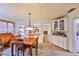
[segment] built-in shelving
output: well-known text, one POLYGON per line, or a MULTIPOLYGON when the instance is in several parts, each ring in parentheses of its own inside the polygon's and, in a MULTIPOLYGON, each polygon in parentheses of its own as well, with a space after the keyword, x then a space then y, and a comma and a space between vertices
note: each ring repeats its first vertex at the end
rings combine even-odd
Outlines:
POLYGON ((62 18, 60 19, 56 19, 52 21, 52 43, 55 45, 67 50, 67 19, 66 18, 62 18))

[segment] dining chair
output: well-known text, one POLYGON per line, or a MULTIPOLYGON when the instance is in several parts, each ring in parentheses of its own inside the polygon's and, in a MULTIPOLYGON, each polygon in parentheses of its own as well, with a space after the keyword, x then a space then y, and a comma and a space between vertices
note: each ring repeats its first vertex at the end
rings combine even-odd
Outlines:
MULTIPOLYGON (((16 50, 18 57, 20 53, 24 56, 24 44, 20 43, 18 44, 16 44, 16 50)), ((23 42, 23 39, 18 39, 17 42, 23 42)))

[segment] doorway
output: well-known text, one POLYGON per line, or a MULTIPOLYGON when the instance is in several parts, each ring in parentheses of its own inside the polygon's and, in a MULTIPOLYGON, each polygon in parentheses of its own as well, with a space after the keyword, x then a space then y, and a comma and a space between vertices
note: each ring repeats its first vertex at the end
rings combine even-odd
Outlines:
POLYGON ((51 27, 50 24, 43 24, 43 42, 49 42, 50 43, 51 32, 50 27, 51 27))
POLYGON ((48 42, 48 31, 44 31, 43 34, 44 34, 43 38, 43 42, 48 42))
POLYGON ((79 53, 79 19, 75 19, 77 20, 74 20, 74 41, 73 39, 74 43, 74 49, 75 51, 73 52, 79 53))

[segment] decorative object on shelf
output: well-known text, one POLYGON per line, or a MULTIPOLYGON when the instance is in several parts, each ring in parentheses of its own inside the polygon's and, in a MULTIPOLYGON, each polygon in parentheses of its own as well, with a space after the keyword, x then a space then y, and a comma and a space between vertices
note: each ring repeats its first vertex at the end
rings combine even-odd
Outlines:
POLYGON ((55 31, 57 32, 53 32, 53 35, 58 36, 67 37, 66 33, 59 31, 55 31))

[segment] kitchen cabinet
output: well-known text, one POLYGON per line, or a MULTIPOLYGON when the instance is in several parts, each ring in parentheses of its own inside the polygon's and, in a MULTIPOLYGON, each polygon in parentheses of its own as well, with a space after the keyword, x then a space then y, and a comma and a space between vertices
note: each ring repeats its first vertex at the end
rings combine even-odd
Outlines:
POLYGON ((54 23, 54 30, 58 30, 59 29, 58 24, 58 20, 55 20, 54 23))
POLYGON ((53 40, 53 44, 57 46, 67 50, 67 38, 66 37, 56 36, 52 36, 53 40))
POLYGON ((68 35, 67 37, 68 27, 68 22, 67 18, 63 18, 59 19, 56 19, 52 21, 52 43, 57 46, 67 50, 68 48, 67 49, 67 44, 68 40, 67 42, 68 38, 67 40, 68 35))

